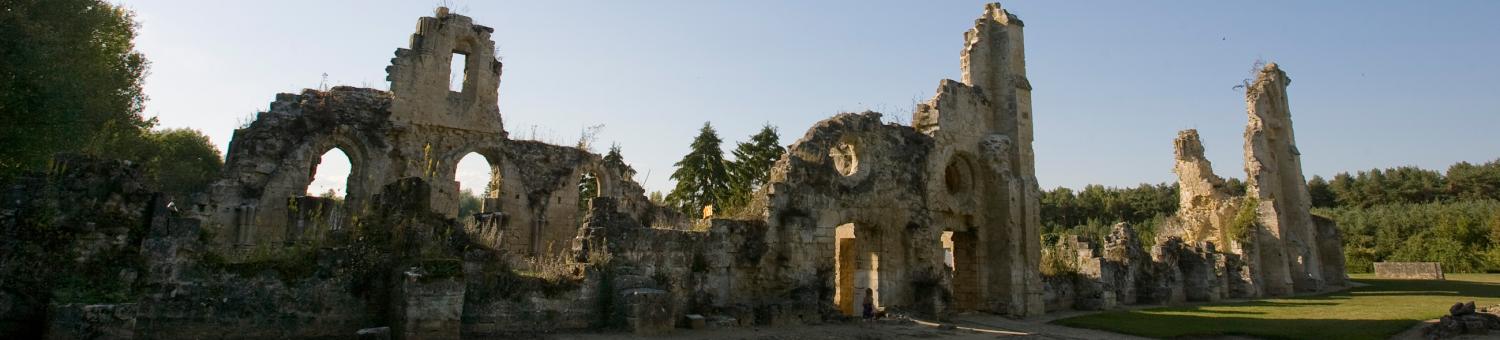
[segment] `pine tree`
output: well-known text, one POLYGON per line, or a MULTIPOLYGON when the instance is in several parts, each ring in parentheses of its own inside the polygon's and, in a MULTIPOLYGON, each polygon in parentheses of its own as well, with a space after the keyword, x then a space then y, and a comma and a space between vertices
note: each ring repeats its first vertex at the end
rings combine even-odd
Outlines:
POLYGON ((677 182, 676 186, 666 197, 667 202, 684 213, 697 216, 704 206, 712 205, 718 207, 730 197, 730 175, 720 147, 722 141, 709 123, 705 122, 698 135, 692 143, 690 152, 674 165, 679 168, 669 177, 677 182))
POLYGON ((769 180, 771 167, 786 152, 779 142, 779 135, 774 126, 766 124, 759 132, 751 137, 749 142, 738 143, 736 149, 731 153, 736 157, 730 168, 732 178, 731 187, 732 197, 730 201, 732 206, 740 206, 748 202, 751 195, 769 180))
POLYGON ((1336 197, 1333 190, 1328 182, 1320 176, 1314 175, 1308 183, 1308 188, 1310 199, 1310 203, 1312 207, 1334 207, 1336 204, 1336 197))
POLYGON ((612 145, 608 153, 603 158, 603 162, 606 168, 618 169, 621 173, 621 174, 627 178, 633 177, 635 173, 634 169, 623 161, 623 158, 621 152, 621 147, 617 143, 612 145))

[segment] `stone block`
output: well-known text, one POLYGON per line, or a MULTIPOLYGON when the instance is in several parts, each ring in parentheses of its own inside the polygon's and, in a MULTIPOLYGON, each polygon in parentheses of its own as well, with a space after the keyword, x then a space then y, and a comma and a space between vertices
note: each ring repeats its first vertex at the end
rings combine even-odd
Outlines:
POLYGON ((390 327, 377 327, 371 328, 360 329, 356 334, 357 339, 362 340, 387 340, 391 339, 390 332, 390 327))
POLYGON ((706 328, 706 320, 704 316, 697 314, 689 314, 685 316, 685 325, 690 329, 702 329, 706 328))
POLYGON ((637 335, 657 335, 670 333, 674 326, 674 321, 670 314, 670 296, 666 291, 648 288, 634 288, 620 291, 620 301, 624 312, 626 327, 633 333, 637 335))
POLYGON ((1433 280, 1444 280, 1444 275, 1440 263, 1432 262, 1379 262, 1374 264, 1375 273, 1377 278, 1402 279, 1433 280))

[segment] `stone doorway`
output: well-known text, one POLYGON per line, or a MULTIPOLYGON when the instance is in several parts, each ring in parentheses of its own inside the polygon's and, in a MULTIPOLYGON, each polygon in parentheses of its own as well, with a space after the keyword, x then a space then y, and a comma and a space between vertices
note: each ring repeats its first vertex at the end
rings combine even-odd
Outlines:
POLYGON ((977 236, 974 231, 944 231, 941 237, 941 241, 944 251, 944 262, 950 276, 950 285, 949 289, 952 294, 952 308, 961 311, 970 311, 978 308, 981 295, 980 290, 978 265, 977 236))
MULTIPOLYGON (((878 242, 867 242, 874 239, 868 235, 856 236, 856 226, 852 223, 846 223, 838 226, 835 231, 836 235, 835 248, 835 304, 843 314, 853 316, 863 316, 866 307, 863 302, 868 298, 874 301, 873 305, 877 310, 880 304, 879 295, 879 256, 872 245, 878 242)), ((862 235, 866 230, 859 230, 862 235)))

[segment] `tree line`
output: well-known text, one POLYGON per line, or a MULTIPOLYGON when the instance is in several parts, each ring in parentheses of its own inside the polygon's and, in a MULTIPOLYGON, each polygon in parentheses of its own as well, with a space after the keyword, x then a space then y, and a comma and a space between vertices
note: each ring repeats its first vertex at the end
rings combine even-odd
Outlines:
MULTIPOLYGON (((1158 226, 1169 216, 1175 213, 1178 207, 1178 186, 1174 183, 1149 184, 1144 183, 1132 188, 1120 188, 1091 184, 1076 192, 1070 188, 1060 187, 1042 192, 1040 217, 1046 244, 1053 244, 1064 234, 1082 235, 1098 241, 1108 234, 1112 225, 1119 222, 1131 223, 1145 243, 1153 238, 1158 226)), ((1241 192, 1244 185, 1238 184, 1241 192)))
POLYGON ((1440 262, 1446 272, 1500 272, 1500 160, 1478 164, 1462 162, 1451 165, 1443 172, 1408 166, 1337 174, 1329 182, 1315 175, 1309 182, 1309 192, 1315 213, 1334 219, 1343 233, 1346 262, 1350 272, 1366 272, 1372 270, 1371 263, 1386 261, 1440 262))
POLYGON ((6 1, 0 9, 0 146, 0 181, 6 181, 25 172, 44 169, 56 153, 71 152, 132 161, 140 166, 149 182, 170 195, 184 196, 201 190, 218 176, 222 163, 221 153, 202 132, 189 129, 156 129, 157 120, 142 116, 147 98, 143 92, 143 82, 150 62, 134 48, 137 24, 132 12, 108 2, 97 0, 6 1))

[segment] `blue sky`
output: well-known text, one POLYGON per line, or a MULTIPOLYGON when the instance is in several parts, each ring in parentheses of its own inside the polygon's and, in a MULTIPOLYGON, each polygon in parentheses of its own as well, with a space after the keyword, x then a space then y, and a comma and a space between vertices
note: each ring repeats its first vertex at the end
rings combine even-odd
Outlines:
MULTIPOLYGON (((223 149, 233 129, 267 106, 276 93, 318 87, 325 72, 329 84, 386 88, 384 69, 396 48, 405 46, 418 18, 442 3, 492 28, 505 66, 499 105, 511 137, 572 144, 585 126, 603 124, 598 144, 619 143, 647 190, 670 190, 669 175, 703 122, 711 121, 731 148, 767 122, 779 127, 784 145, 794 142, 815 122, 842 111, 880 110, 892 121, 908 121, 912 105, 931 96, 941 78, 958 78, 962 34, 981 12, 983 2, 806 1, 634 1, 626 2, 502 1, 266 1, 248 2, 139 0, 122 2, 142 23, 137 46, 153 63, 147 82, 147 114, 159 117, 163 126, 200 128, 223 149)), ((1094 183, 1121 186, 1172 181, 1172 140, 1179 129, 1198 128, 1218 175, 1243 178, 1241 137, 1246 118, 1242 92, 1232 88, 1248 77, 1256 60, 1277 61, 1293 80, 1289 93, 1298 142, 1307 175, 1405 165, 1442 169, 1456 161, 1481 162, 1500 158, 1500 86, 1500 24, 1494 23, 1500 1, 1370 2, 1259 1, 1255 2, 1101 2, 1010 1, 1003 5, 1025 21, 1028 72, 1034 91, 1037 174, 1043 188, 1094 183)), ((482 182, 468 163, 460 177, 482 182)))

